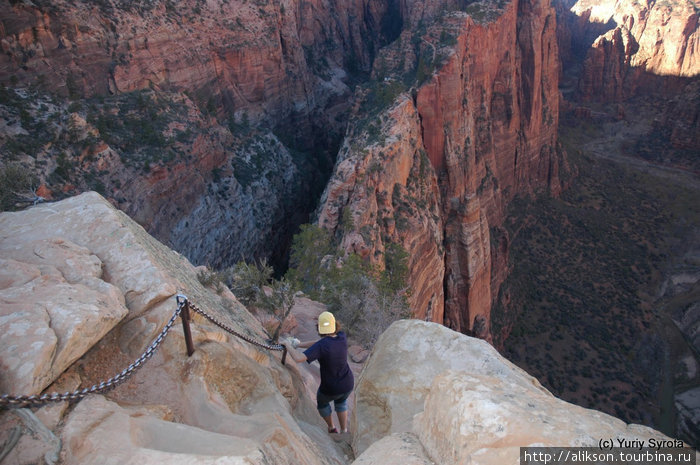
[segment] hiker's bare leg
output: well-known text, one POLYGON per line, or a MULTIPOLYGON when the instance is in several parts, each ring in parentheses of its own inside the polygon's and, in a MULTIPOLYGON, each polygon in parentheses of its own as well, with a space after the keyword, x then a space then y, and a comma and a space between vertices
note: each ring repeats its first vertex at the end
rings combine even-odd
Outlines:
POLYGON ((329 431, 333 429, 334 427, 333 421, 332 418, 332 413, 325 417, 322 417, 326 423, 329 431))
POLYGON ((347 427, 348 411, 345 411, 341 412, 336 412, 337 414, 340 427, 340 432, 347 432, 347 427))

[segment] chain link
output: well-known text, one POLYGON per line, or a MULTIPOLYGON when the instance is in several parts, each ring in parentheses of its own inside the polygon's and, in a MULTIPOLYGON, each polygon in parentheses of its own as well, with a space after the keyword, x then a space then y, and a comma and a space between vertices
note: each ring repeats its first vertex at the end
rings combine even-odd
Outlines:
POLYGON ((170 319, 159 335, 150 345, 143 354, 120 373, 107 380, 94 385, 92 387, 61 394, 57 392, 49 393, 41 395, 19 396, 4 395, 0 396, 0 408, 5 407, 16 407, 39 406, 50 402, 71 401, 81 399, 89 394, 105 392, 112 389, 126 380, 151 357, 162 342, 173 325, 177 317, 181 314, 185 301, 178 301, 178 306, 170 319))
POLYGON ((189 301, 189 306, 192 310, 201 315, 222 329, 252 344, 268 350, 283 351, 285 350, 284 345, 278 344, 267 344, 259 342, 247 336, 236 331, 207 313, 189 301))

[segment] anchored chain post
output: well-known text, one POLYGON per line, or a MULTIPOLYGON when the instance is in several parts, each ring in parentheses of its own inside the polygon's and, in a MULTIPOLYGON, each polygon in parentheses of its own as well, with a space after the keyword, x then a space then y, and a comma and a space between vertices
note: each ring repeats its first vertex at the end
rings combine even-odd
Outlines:
MULTIPOLYGON (((286 362, 287 347, 281 344, 268 344, 259 342, 248 336, 236 331, 232 328, 218 320, 194 304, 188 303, 190 309, 195 312, 200 314, 220 328, 233 335, 249 343, 268 350, 279 351, 283 351, 282 362, 284 365, 286 362)), ((186 297, 184 297, 185 301, 186 297)))
POLYGON ((181 317, 187 350, 188 357, 191 357, 195 350, 192 338, 190 324, 191 318, 190 309, 189 311, 190 305, 188 299, 183 295, 180 294, 176 296, 176 300, 180 309, 181 307, 181 317))

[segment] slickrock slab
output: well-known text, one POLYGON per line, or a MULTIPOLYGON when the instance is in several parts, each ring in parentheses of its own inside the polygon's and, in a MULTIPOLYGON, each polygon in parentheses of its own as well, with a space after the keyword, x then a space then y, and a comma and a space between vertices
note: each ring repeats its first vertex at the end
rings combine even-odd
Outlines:
POLYGON ((422 411, 424 402, 435 377, 446 370, 456 370, 512 378, 535 392, 546 392, 538 381, 499 355, 495 349, 483 340, 468 337, 435 323, 428 323, 415 320, 403 320, 392 324, 377 342, 357 383, 353 446, 356 453, 360 454, 375 441, 388 434, 412 431, 413 416, 422 411))
MULTIPOLYGON (((0 256, 4 257, 19 254, 26 258, 19 250, 26 248, 28 243, 45 240, 61 241, 85 248, 100 260, 105 280, 120 289, 132 316, 138 316, 156 303, 169 297, 176 293, 176 288, 163 270, 156 266, 156 257, 162 252, 152 245, 155 241, 123 213, 116 209, 97 193, 89 192, 55 203, 42 205, 20 212, 8 212, 0 214, 0 256)), ((71 263, 65 263, 61 268, 70 277, 71 263)), ((61 256, 56 252, 56 258, 61 256)))
POLYGON ((435 378, 424 405, 424 410, 414 418, 414 428, 430 457, 438 463, 447 464, 471 463, 484 465, 519 464, 520 447, 532 446, 571 447, 597 447, 601 438, 626 439, 630 441, 642 441, 647 445, 649 439, 670 440, 665 435, 648 427, 632 424, 628 425, 621 420, 601 412, 580 407, 563 401, 544 391, 534 390, 513 376, 486 376, 454 371, 448 371, 435 378))
MULTIPOLYGON (((395 322, 382 336, 375 346, 359 382, 356 392, 354 450, 363 458, 377 455, 376 448, 400 434, 411 434, 418 438, 427 458, 442 465, 473 464, 518 464, 520 447, 535 446, 570 447, 576 446, 597 447, 601 438, 627 439, 649 443, 650 438, 669 441, 668 437, 648 427, 626 423, 609 415, 570 404, 553 396, 532 377, 502 357, 492 346, 481 340, 462 335, 437 324, 414 320, 395 322)), ((369 460, 365 463, 385 463, 369 460)))
MULTIPOLYGON (((83 250, 83 254, 76 254, 79 248, 71 246, 75 259, 62 262, 67 269, 65 273, 73 283, 68 282, 60 270, 49 263, 37 264, 25 263, 14 260, 2 259, 3 271, 9 275, 16 271, 14 282, 5 279, 0 294, 0 365, 3 375, 0 379, 0 392, 14 394, 38 394, 107 333, 128 313, 123 297, 117 288, 99 279, 101 268, 99 259, 83 250), (84 278, 76 278, 82 271, 84 278)), ((41 250, 50 255, 55 244, 42 244, 41 250)), ((27 261, 41 262, 35 251, 29 254, 27 261)), ((10 255, 18 256, 22 254, 10 251, 10 255)), ((67 243, 59 243, 60 248, 67 243)), ((9 251, 0 250, 5 255, 9 251)))
POLYGON ((420 442, 412 433, 396 433, 385 437, 373 444, 353 462, 353 465, 434 465, 434 462, 429 459, 420 442))

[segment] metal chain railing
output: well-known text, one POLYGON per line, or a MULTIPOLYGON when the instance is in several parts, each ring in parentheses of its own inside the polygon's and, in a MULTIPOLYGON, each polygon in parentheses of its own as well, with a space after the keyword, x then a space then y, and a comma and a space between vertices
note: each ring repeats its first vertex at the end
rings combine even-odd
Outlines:
POLYGON ((148 347, 143 354, 120 373, 89 388, 62 393, 54 392, 41 395, 4 395, 0 396, 0 408, 15 407, 30 407, 40 406, 50 402, 73 401, 81 399, 89 394, 107 392, 126 380, 151 357, 169 332, 178 316, 182 318, 188 354, 191 356, 194 351, 189 326, 189 308, 200 314, 220 328, 252 344, 268 350, 283 351, 282 363, 285 363, 287 352, 286 346, 279 344, 268 344, 259 342, 250 337, 236 331, 190 302, 184 295, 176 295, 177 308, 159 335, 148 347))
POLYGON ((246 335, 240 333, 210 315, 192 303, 188 303, 190 308, 197 313, 201 315, 214 324, 224 330, 249 343, 268 350, 281 351, 285 351, 286 349, 284 345, 278 344, 261 343, 246 335))
POLYGON ((142 355, 120 373, 91 387, 61 394, 56 392, 52 393, 47 393, 40 396, 36 395, 22 395, 18 396, 6 395, 0 396, 0 407, 18 407, 39 406, 50 402, 71 401, 81 399, 89 394, 107 392, 126 380, 152 356, 171 328, 184 307, 184 303, 178 302, 178 306, 168 322, 158 336, 149 346, 142 355))

